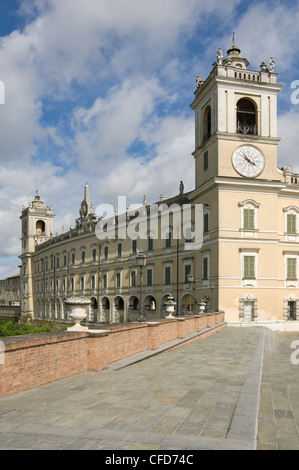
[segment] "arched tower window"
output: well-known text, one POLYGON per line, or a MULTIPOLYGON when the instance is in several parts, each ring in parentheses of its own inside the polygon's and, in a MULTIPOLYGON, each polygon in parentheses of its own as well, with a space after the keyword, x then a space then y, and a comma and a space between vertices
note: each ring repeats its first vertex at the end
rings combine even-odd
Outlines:
POLYGON ((41 220, 38 220, 36 223, 36 234, 39 235, 43 234, 45 231, 45 222, 41 220))
POLYGON ((250 100, 246 98, 243 98, 238 101, 237 106, 237 133, 253 135, 257 135, 257 127, 256 108, 255 104, 250 100))
POLYGON ((205 141, 209 139, 211 135, 211 107, 209 106, 207 106, 204 112, 203 119, 203 141, 205 141))

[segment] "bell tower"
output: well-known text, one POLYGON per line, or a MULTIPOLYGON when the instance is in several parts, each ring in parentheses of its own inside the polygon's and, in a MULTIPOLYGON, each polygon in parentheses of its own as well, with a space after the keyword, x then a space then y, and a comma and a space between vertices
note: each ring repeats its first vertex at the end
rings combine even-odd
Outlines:
POLYGON ((280 177, 277 172, 277 146, 280 139, 277 136, 277 95, 282 86, 277 83, 277 75, 274 71, 275 62, 272 56, 268 67, 263 61, 259 71, 248 69, 249 63, 247 59, 241 56, 241 51, 234 43, 228 51, 225 59, 220 47, 217 52, 217 57, 209 76, 205 81, 197 76, 195 98, 191 105, 195 113, 195 149, 194 153, 196 172, 195 183, 197 188, 212 178, 217 176, 266 179, 276 180, 280 177))
POLYGON ((21 238, 21 245, 22 245, 20 258, 22 263, 20 267, 21 291, 21 315, 28 314, 33 317, 33 255, 37 246, 51 238, 53 233, 53 219, 54 217, 52 205, 45 207, 44 206, 37 192, 33 201, 29 202, 27 208, 22 207, 21 224, 22 235, 21 238))

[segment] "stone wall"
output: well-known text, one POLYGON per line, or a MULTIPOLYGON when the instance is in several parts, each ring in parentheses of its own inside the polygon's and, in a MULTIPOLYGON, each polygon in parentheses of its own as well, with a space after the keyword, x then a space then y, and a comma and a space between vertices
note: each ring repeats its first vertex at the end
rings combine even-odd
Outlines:
POLYGON ((213 313, 201 316, 193 316, 155 322, 136 323, 121 325, 111 325, 105 330, 90 330, 83 332, 62 331, 14 337, 0 338, 0 343, 3 354, 0 347, 0 397, 17 393, 74 375, 91 371, 100 371, 106 369, 109 364, 146 350, 155 350, 161 345, 178 338, 187 338, 191 333, 202 332, 201 336, 189 339, 193 341, 206 335, 214 333, 217 329, 209 329, 212 325, 217 325, 221 328, 225 327, 223 314, 213 313))

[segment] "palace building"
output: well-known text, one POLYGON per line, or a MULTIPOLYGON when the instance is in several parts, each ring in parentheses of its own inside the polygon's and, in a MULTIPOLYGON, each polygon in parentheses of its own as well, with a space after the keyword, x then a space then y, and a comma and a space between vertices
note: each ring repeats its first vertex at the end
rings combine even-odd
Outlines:
POLYGON ((98 220, 90 200, 89 187, 85 186, 83 199, 75 228, 53 237, 53 207, 45 207, 38 194, 29 206, 22 209, 21 298, 21 312, 38 318, 67 319, 66 298, 73 296, 83 296, 91 301, 88 317, 89 322, 118 322, 135 321, 139 316, 140 288, 140 272, 135 259, 140 250, 147 256, 142 279, 142 304, 146 320, 165 316, 165 302, 170 294, 175 299, 177 315, 198 313, 198 303, 204 300, 207 311, 216 310, 223 311, 227 322, 260 322, 299 319, 298 262, 299 256, 299 175, 293 173, 291 166, 277 167, 277 148, 280 140, 277 134, 277 95, 282 87, 277 81, 273 57, 268 67, 263 61, 259 70, 250 70, 248 59, 242 58, 240 48, 233 45, 224 57, 220 48, 210 74, 205 81, 198 76, 192 106, 195 116, 195 189, 185 194, 182 181, 177 195, 167 200, 160 199, 155 205, 156 213, 144 198, 142 210, 115 214, 110 221, 98 220), (191 219, 185 218, 179 208, 190 209, 191 219), (128 236, 127 228, 138 225, 140 231, 133 230, 133 236, 128 236), (169 224, 162 225, 163 213, 169 216, 169 224), (107 233, 106 238, 99 236, 99 228, 107 233), (158 229, 159 235, 152 228, 152 224, 158 229))

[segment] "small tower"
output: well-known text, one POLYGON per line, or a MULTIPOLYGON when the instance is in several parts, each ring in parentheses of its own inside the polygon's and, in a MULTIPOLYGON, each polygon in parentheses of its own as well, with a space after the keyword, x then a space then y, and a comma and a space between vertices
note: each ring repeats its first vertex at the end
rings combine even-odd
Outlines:
POLYGON ((33 307, 33 262, 32 257, 35 252, 36 246, 46 241, 52 237, 53 229, 53 220, 54 216, 53 212, 52 205, 48 206, 44 208, 43 204, 37 191, 34 200, 28 203, 28 207, 22 209, 22 214, 20 217, 22 225, 21 243, 22 245, 20 258, 22 263, 20 268, 21 290, 21 315, 29 314, 33 317, 34 316, 33 307))

